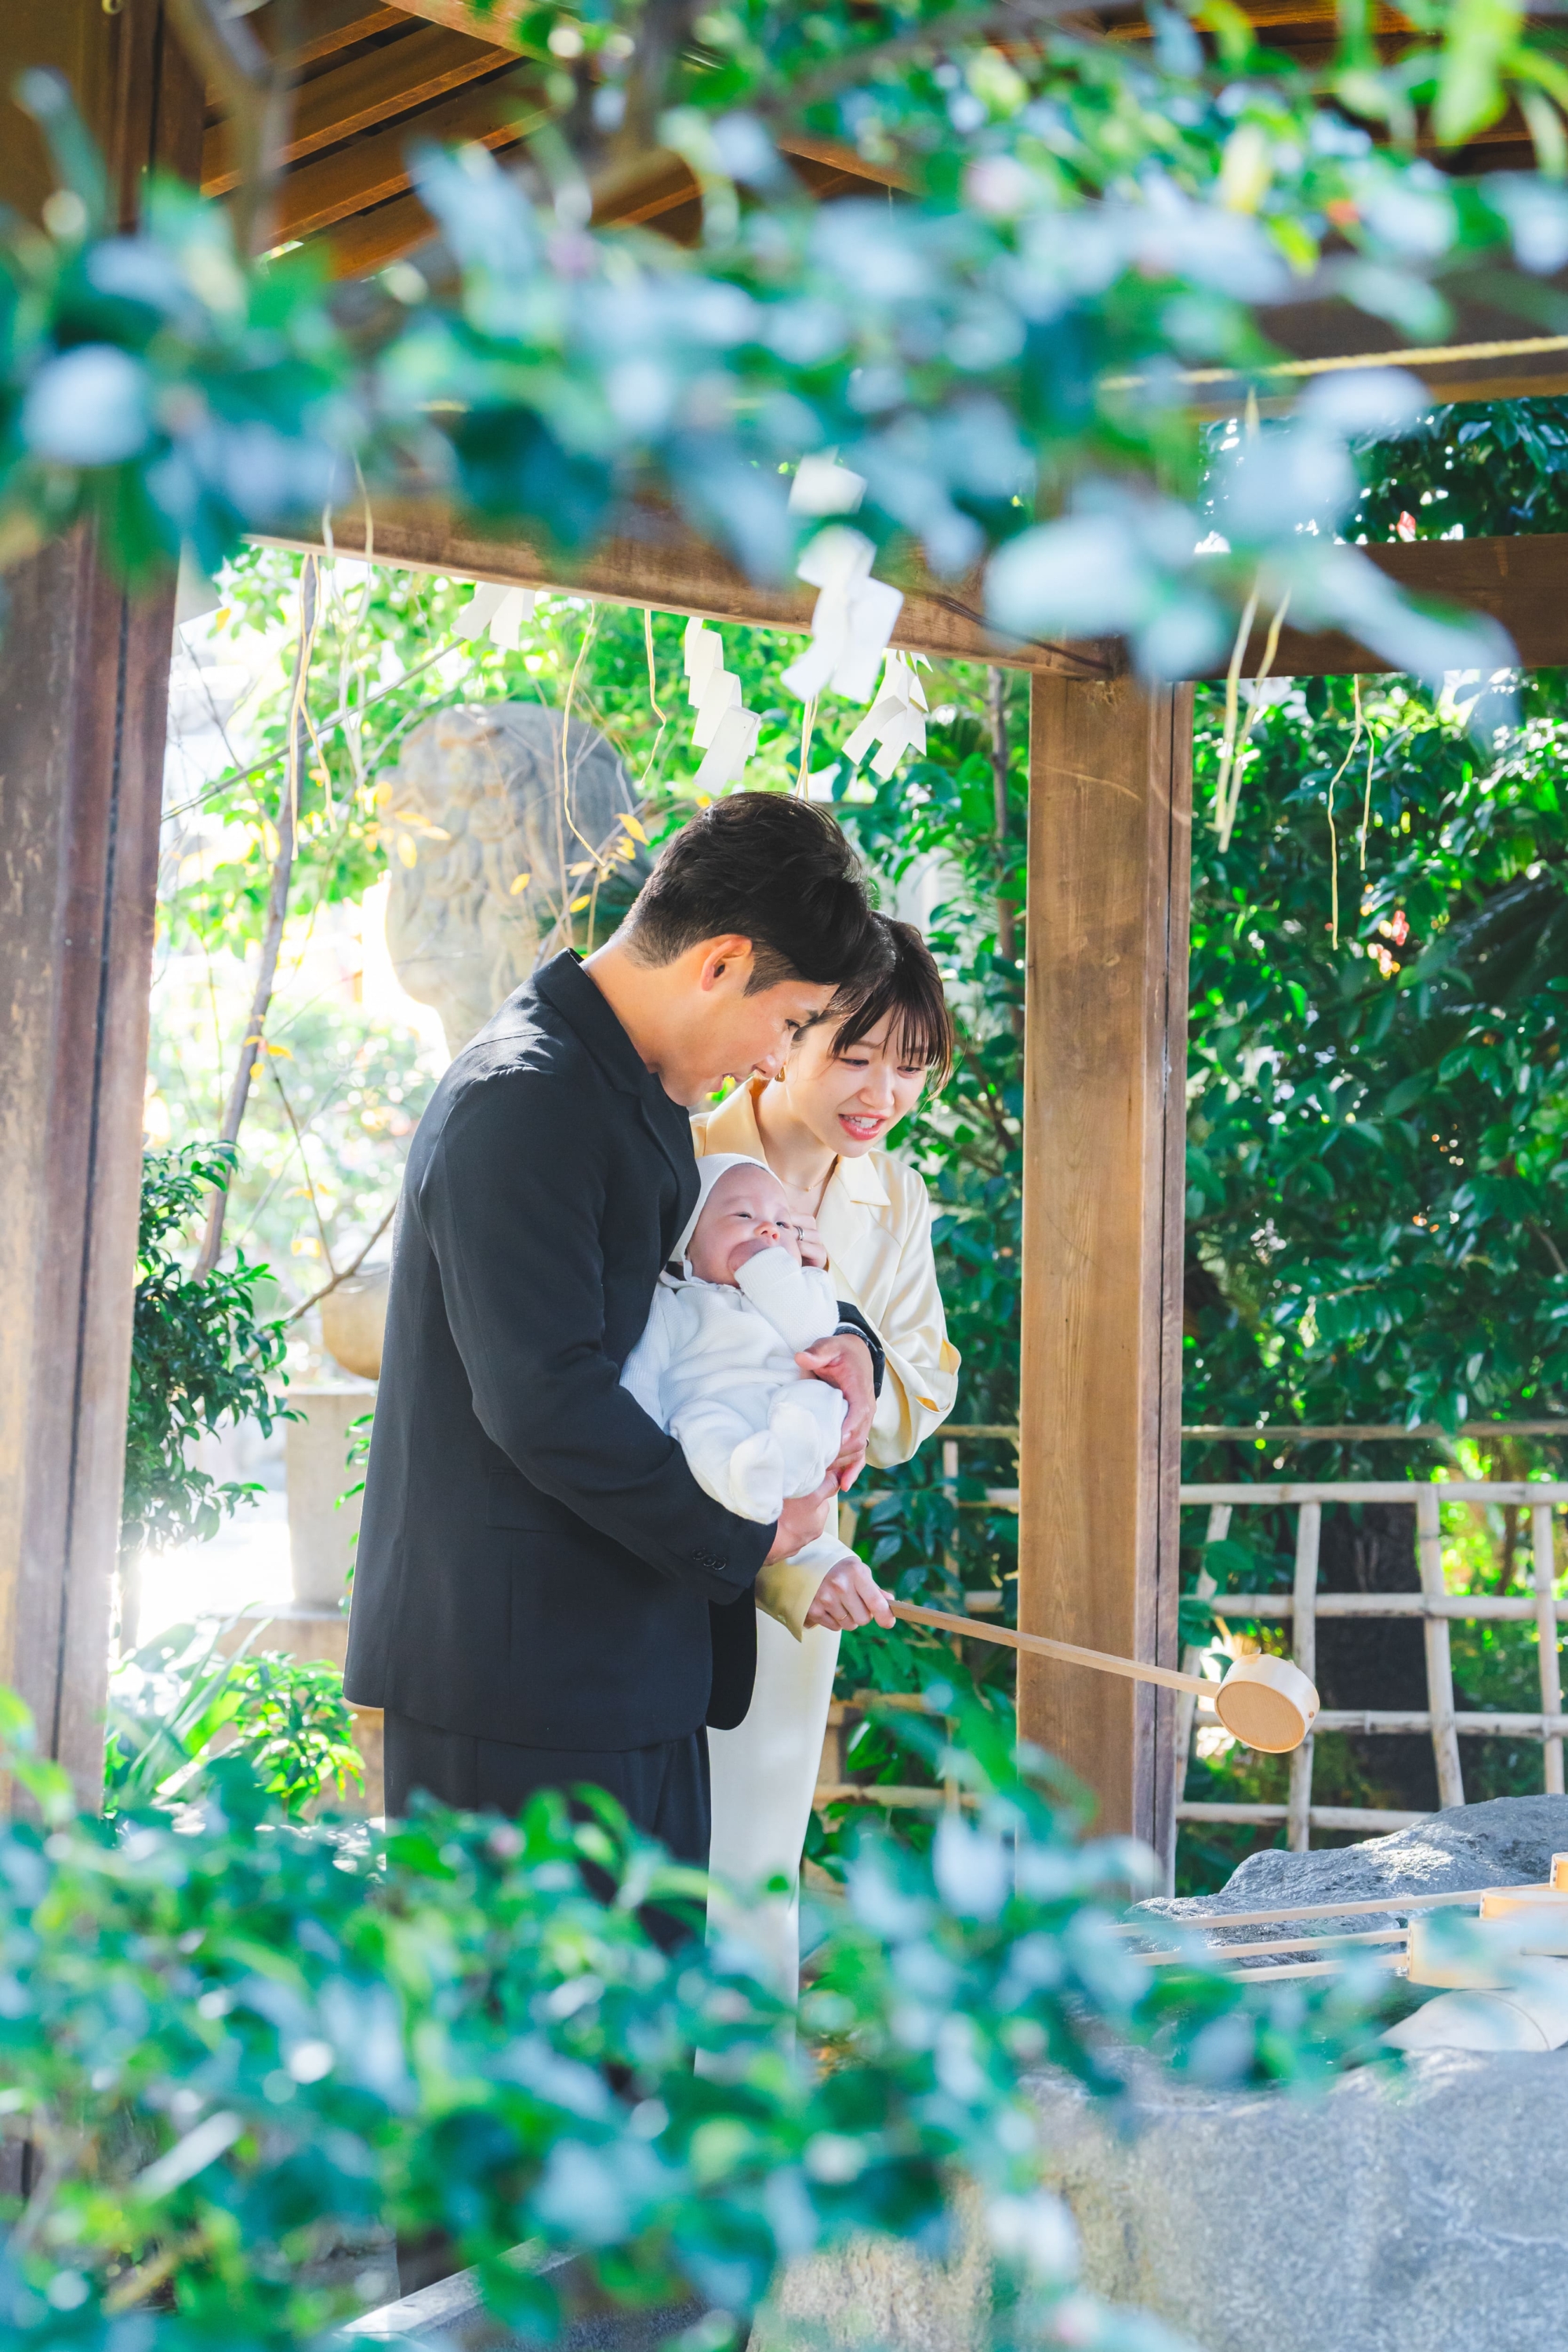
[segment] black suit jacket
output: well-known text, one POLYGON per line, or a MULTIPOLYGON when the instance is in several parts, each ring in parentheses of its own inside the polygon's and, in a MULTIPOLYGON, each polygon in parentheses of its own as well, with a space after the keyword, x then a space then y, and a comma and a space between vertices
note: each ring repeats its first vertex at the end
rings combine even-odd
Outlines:
POLYGON ((689 1115, 667 1096, 574 955, 560 954, 520 988, 442 1076, 410 1150, 395 1233, 388 1314, 354 1581, 344 1679, 349 1697, 459 1733, 544 1748, 624 1750, 741 1721, 751 1700, 756 1616, 748 1596, 774 1530, 730 1514, 696 1483, 680 1451, 619 1385, 619 1371, 645 1326, 658 1274, 698 1197, 689 1115))

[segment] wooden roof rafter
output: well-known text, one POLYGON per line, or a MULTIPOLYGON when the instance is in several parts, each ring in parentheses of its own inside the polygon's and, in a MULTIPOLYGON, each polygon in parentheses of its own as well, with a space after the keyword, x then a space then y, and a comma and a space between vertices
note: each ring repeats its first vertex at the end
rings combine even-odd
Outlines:
MULTIPOLYGON (((374 559, 405 568, 689 614, 719 623, 808 632, 816 592, 800 583, 755 582, 672 516, 649 509, 634 511, 579 564, 547 556, 519 537, 502 537, 458 515, 388 505, 374 512, 374 559)), ((1568 667, 1568 535, 1545 534, 1520 539, 1433 540, 1371 544, 1362 551, 1401 590, 1436 604, 1485 614, 1508 632, 1521 668, 1568 667)), ((1126 673, 1125 651, 1115 640, 1025 642, 993 632, 985 624, 979 581, 937 582, 915 561, 885 568, 906 597, 891 642, 904 651, 1078 679, 1113 679, 1126 673)), ((1338 632, 1317 632, 1284 627, 1270 670, 1275 678, 1390 674, 1387 657, 1338 632)), ((331 543, 338 553, 364 553, 363 515, 346 511, 332 518, 331 543)), ((1255 677, 1262 665, 1268 628, 1261 618, 1244 655, 1241 676, 1255 677)), ((268 543, 300 549, 323 547, 323 533, 263 534, 268 543)))
MULTIPOLYGON (((370 275, 431 237, 435 226, 412 189, 407 156, 416 142, 479 142, 498 152, 515 144, 547 114, 537 63, 520 57, 506 37, 516 8, 482 12, 459 0, 431 0, 427 5, 388 5, 382 0, 305 0, 303 37, 292 54, 298 89, 271 232, 276 245, 321 238, 336 277, 370 275)), ((679 242, 695 236, 700 226, 699 184, 680 156, 658 150, 605 179, 596 193, 596 225, 652 225, 679 242)), ((780 141, 811 193, 823 196, 909 186, 902 170, 864 160, 844 143, 802 131, 780 141)), ((239 175, 228 126, 216 104, 210 104, 200 184, 209 197, 230 194, 239 175)))
MULTIPOLYGON (((306 35, 298 51, 300 92, 281 199, 282 235, 329 240, 341 276, 373 271, 426 240, 433 226, 407 182, 406 150, 415 138, 476 139, 500 149, 522 134, 542 95, 537 68, 503 47, 513 0, 479 17, 466 0, 303 0, 306 35)), ((376 519, 375 551, 388 561, 789 629, 808 626, 811 595, 799 588, 758 588, 665 515, 637 514, 582 568, 550 563, 458 518, 393 514, 376 519)), ((1518 397, 1568 393, 1568 335, 1537 332, 1497 306, 1484 272, 1457 283, 1452 341, 1420 352, 1333 297, 1331 283, 1270 312, 1267 329, 1288 356, 1275 372, 1282 400, 1319 371, 1390 362, 1413 369, 1439 400, 1518 397)), ((1489 612, 1509 631, 1525 667, 1568 665, 1568 632, 1556 624, 1565 542, 1420 542, 1368 549, 1369 558, 1405 587, 1450 606, 1489 612)), ((1022 646, 987 631, 977 583, 937 584, 916 570, 904 583, 908 597, 898 641, 908 649, 1079 677, 1111 677, 1122 667, 1119 649, 1106 645, 1022 646)), ((658 150, 597 184, 595 223, 656 226, 677 240, 697 228, 700 202, 697 183, 681 157, 658 150)), ((906 174, 829 139, 805 133, 781 141, 807 184, 823 194, 908 186, 906 174)), ((1275 667, 1281 676, 1382 671, 1383 657, 1342 637, 1287 629, 1275 667)), ((1333 0, 1250 0, 1248 14, 1259 25, 1316 36, 1332 16, 1333 0)), ((1193 384, 1194 405, 1211 414, 1235 414, 1247 386, 1213 370, 1193 384)), ((1379 2, 1376 30, 1385 35, 1407 29, 1407 20, 1379 2)), ((1138 37, 1142 18, 1112 28, 1117 37, 1138 37)), ((1246 656, 1249 675, 1261 656, 1261 637, 1246 656)), ((335 532, 340 547, 355 543, 347 522, 335 532)))
MULTIPOLYGON (((435 227, 412 187, 406 157, 416 141, 476 141, 501 152, 527 135, 545 107, 540 67, 520 58, 509 37, 525 0, 500 0, 483 10, 459 0, 302 0, 304 32, 293 57, 300 82, 276 218, 277 241, 320 240, 338 278, 365 277, 420 247, 435 227)), ((1568 393, 1568 340, 1540 331, 1500 305, 1490 276, 1478 269, 1452 282, 1456 322, 1443 347, 1413 355, 1392 326, 1352 311, 1335 293, 1331 277, 1298 289, 1265 322, 1288 360, 1311 370, 1352 358, 1412 367, 1437 400, 1546 397, 1568 393)), ((595 187, 595 224, 655 226, 674 242, 690 242, 700 231, 700 194, 683 159, 658 149, 604 175, 595 187)), ((786 131, 779 141, 807 188, 823 198, 909 187, 906 173, 816 133, 786 131)), ((1247 0, 1247 15, 1289 50, 1294 34, 1317 41, 1333 20, 1335 0, 1247 0)), ((212 121, 204 145, 203 190, 217 195, 235 184, 224 124, 212 121)), ((1248 387, 1216 373, 1194 385, 1195 405, 1207 414, 1231 414, 1248 387)), ((1510 116, 1486 135, 1500 151, 1467 149, 1459 164, 1513 160, 1510 142, 1527 135, 1523 122, 1510 116)), ((1145 18, 1112 2, 1101 14, 1106 37, 1120 43, 1147 37, 1145 18)), ((1374 37, 1388 40, 1416 29, 1399 11, 1375 0, 1374 37)), ((1281 400, 1299 387, 1282 375, 1281 400)))

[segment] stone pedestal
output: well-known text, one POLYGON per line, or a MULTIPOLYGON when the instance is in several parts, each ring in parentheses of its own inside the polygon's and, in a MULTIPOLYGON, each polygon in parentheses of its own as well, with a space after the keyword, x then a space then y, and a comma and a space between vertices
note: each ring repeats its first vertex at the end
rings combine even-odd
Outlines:
POLYGON ((307 1609, 336 1611, 344 1600, 361 1514, 361 1496, 338 1501, 363 1473, 349 1465, 350 1425, 374 1408, 374 1391, 342 1383, 291 1391, 288 1402, 304 1416, 287 1424, 286 1451, 288 1509, 293 1588, 297 1601, 307 1609))
POLYGON ((1082 2237, 1085 2284, 1110 2299, 1143 2307, 1213 2352, 1562 2352, 1568 2259, 1568 2209, 1558 2185, 1568 2158, 1568 2052, 1526 2056, 1447 2053, 1414 2059, 1399 2081, 1363 2073, 1342 2079, 1324 2098, 1185 2091, 1149 2075, 1131 2116, 1097 2114, 1074 2084, 1043 2082, 1037 2095, 1054 2158, 1052 2184, 1066 2197, 1082 2237))

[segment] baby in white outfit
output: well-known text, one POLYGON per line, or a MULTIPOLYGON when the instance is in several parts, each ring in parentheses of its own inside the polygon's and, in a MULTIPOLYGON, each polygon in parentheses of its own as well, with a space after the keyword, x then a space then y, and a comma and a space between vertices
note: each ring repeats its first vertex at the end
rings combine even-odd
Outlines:
MULTIPOLYGON (((825 1271, 803 1265, 800 1241, 779 1181, 763 1161, 721 1153, 699 1161, 699 1204, 676 1246, 682 1276, 661 1276, 645 1332, 625 1364, 621 1381, 652 1418, 679 1442, 693 1474, 705 1490, 734 1514, 762 1523, 778 1518, 784 1499, 815 1492, 837 1454, 847 1404, 837 1389, 798 1370, 795 1356, 832 1333, 840 1319, 833 1284, 825 1271)), ((853 1556, 835 1535, 824 1533, 788 1561, 765 1570, 757 1601, 799 1637, 805 1614, 825 1574, 853 1556)))

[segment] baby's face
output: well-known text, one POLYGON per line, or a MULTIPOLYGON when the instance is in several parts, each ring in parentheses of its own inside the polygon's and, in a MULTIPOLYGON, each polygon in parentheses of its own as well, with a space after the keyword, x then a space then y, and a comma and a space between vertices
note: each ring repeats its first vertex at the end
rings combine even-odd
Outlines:
POLYGON ((699 1218, 689 1253, 693 1274, 705 1281, 734 1286, 739 1267, 766 1247, 783 1245, 798 1265, 802 1258, 800 1229, 780 1183, 763 1167, 742 1166, 728 1170, 714 1186, 699 1218))

